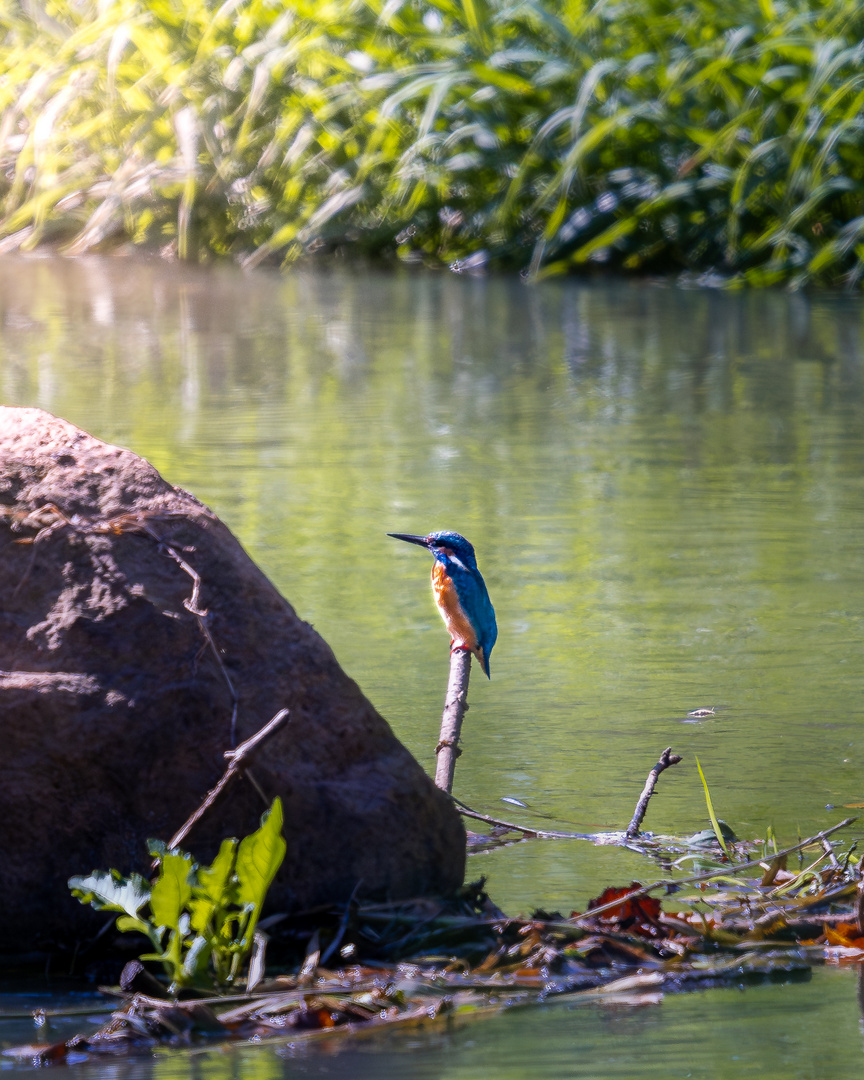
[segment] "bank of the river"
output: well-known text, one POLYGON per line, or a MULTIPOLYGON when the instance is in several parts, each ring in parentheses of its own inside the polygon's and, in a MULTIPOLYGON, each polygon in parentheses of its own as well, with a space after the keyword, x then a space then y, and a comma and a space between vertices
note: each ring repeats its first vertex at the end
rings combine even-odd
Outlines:
POLYGON ((294 259, 306 251, 341 250, 476 269, 496 264, 543 276, 601 265, 635 273, 680 272, 738 283, 815 282, 857 285, 862 271, 862 7, 853 0, 709 0, 670 7, 659 0, 628 0, 611 6, 575 0, 432 0, 427 4, 302 0, 285 5, 258 0, 86 0, 58 0, 47 9, 6 0, 0 5, 0 252, 53 243, 75 253, 107 246, 147 244, 191 260, 227 255, 246 264, 294 259))

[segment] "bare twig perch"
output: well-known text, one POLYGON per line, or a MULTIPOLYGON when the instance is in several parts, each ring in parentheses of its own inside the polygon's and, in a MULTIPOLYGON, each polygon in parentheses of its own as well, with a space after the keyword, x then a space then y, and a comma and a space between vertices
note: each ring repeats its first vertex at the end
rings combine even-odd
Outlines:
POLYGON ((226 751, 224 755, 229 761, 227 769, 214 788, 210 790, 198 808, 173 836, 167 846, 169 850, 179 846, 194 826, 215 802, 235 777, 242 774, 247 758, 287 722, 290 710, 282 709, 261 729, 235 749, 226 751))
POLYGON ((436 750, 437 759, 435 781, 436 786, 450 794, 452 788, 456 757, 461 753, 458 746, 464 714, 467 710, 467 693, 470 673, 471 653, 464 649, 455 649, 450 653, 450 671, 448 685, 438 743, 436 750))
POLYGON ((667 747, 656 764, 649 773, 643 790, 636 806, 632 819, 625 832, 625 838, 632 838, 638 835, 640 827, 645 815, 649 801, 652 795, 658 778, 661 772, 682 760, 682 756, 672 753, 672 747, 667 747))

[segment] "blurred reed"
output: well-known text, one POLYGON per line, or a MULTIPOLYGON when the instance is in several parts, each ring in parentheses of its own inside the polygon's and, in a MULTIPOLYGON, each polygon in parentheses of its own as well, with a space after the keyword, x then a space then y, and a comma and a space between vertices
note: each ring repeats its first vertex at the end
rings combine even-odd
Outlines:
POLYGON ((0 253, 51 243, 71 253, 125 244, 147 245, 189 259, 228 255, 248 265, 334 249, 477 270, 491 264, 548 276, 591 266, 763 285, 780 282, 858 285, 864 265, 864 8, 855 0, 628 0, 592 4, 573 0, 237 0, 54 0, 0 0, 0 253))

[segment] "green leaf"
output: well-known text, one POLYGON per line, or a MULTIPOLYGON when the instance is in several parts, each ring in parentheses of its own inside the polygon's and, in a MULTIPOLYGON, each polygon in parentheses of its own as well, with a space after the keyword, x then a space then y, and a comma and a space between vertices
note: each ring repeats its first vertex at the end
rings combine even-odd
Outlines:
POLYGON ((587 261, 591 255, 603 248, 610 246, 618 240, 632 233, 638 226, 638 220, 634 215, 615 222, 582 246, 572 255, 572 260, 576 263, 581 263, 587 261))
POLYGON ((127 915, 118 916, 116 923, 117 928, 122 932, 136 931, 146 936, 150 941, 154 949, 161 949, 161 934, 159 929, 150 922, 140 918, 134 918, 127 915))
POLYGON ((173 973, 173 968, 170 962, 170 949, 167 949, 163 952, 157 952, 141 954, 138 959, 143 962, 157 962, 162 963, 165 968, 166 973, 170 977, 173 973))
POLYGON ((150 899, 151 891, 149 884, 141 875, 133 873, 128 879, 115 870, 107 871, 95 870, 89 876, 74 876, 69 879, 68 885, 74 896, 85 904, 91 904, 95 910, 104 910, 121 912, 136 918, 140 909, 150 899))
POLYGON ((494 86, 521 95, 530 93, 534 91, 534 86, 533 82, 513 72, 496 69, 485 63, 472 63, 470 69, 481 84, 494 86))
POLYGON ((153 920, 157 925, 179 931, 182 914, 191 898, 192 890, 188 880, 192 864, 190 856, 172 854, 166 854, 161 862, 160 875, 153 887, 150 902, 153 920))
POLYGON ((158 839, 149 838, 146 842, 148 853, 152 858, 161 860, 169 851, 166 842, 158 839))
POLYGON ((126 915, 121 915, 116 921, 117 929, 123 932, 137 931, 150 937, 153 930, 152 925, 144 920, 126 915))
POLYGON ((196 881, 192 891, 193 898, 190 905, 191 928, 199 934, 204 934, 212 920, 217 924, 211 928, 218 935, 223 919, 218 916, 232 901, 234 892, 233 881, 233 873, 238 841, 232 837, 223 841, 218 854, 210 867, 200 867, 196 873, 196 881))
POLYGON ((486 50, 487 46, 485 29, 489 22, 489 12, 485 0, 462 0, 461 4, 464 20, 482 50, 486 50))
POLYGON ((224 895, 229 885, 234 868, 235 858, 238 841, 234 838, 226 838, 222 843, 218 853, 212 864, 208 867, 199 867, 196 873, 196 885, 194 889, 195 894, 205 897, 215 902, 224 902, 224 895))
POLYGON ((212 949, 211 943, 203 935, 197 935, 192 941, 185 954, 183 966, 184 973, 189 980, 193 980, 202 974, 206 968, 212 949))
POLYGON ((238 903, 249 908, 250 915, 243 930, 242 946, 244 953, 251 946, 253 935, 265 896, 284 858, 286 846, 282 833, 283 816, 281 800, 277 796, 269 810, 262 816, 260 828, 241 842, 238 851, 236 865, 238 903))

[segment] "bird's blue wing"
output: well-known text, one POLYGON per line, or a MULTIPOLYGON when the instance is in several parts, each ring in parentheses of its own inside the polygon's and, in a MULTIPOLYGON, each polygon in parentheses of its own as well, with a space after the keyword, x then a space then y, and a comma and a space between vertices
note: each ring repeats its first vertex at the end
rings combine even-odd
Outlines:
POLYGON ((451 575, 460 603, 476 634, 483 656, 483 665, 486 675, 490 678, 489 663, 489 656, 497 638, 497 624, 494 610, 481 574, 477 571, 459 571, 454 573, 451 569, 451 575))

